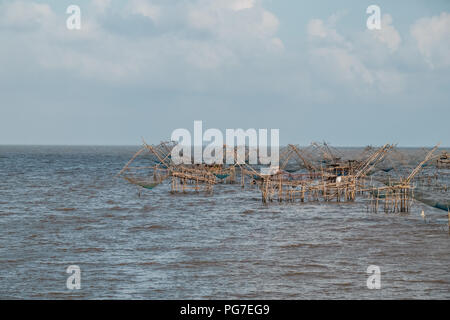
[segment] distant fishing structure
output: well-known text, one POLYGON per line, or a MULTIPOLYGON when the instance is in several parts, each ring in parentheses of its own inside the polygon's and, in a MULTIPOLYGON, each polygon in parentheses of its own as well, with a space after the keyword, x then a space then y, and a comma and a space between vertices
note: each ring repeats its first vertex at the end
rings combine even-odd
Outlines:
MULTIPOLYGON (((410 165, 414 161, 401 152, 395 144, 386 144, 378 148, 369 146, 352 158, 347 157, 339 150, 326 143, 313 142, 310 146, 304 148, 290 144, 280 150, 279 165, 261 169, 261 164, 249 164, 249 148, 245 148, 245 159, 232 164, 227 163, 217 164, 196 163, 192 162, 175 164, 172 158, 172 150, 178 144, 172 140, 155 145, 149 145, 143 141, 143 146, 126 164, 118 175, 134 185, 151 191, 165 181, 169 179, 172 193, 204 192, 209 195, 214 194, 214 186, 218 184, 239 184, 241 188, 257 188, 261 195, 261 200, 265 205, 275 201, 282 202, 354 202, 358 199, 367 204, 367 208, 373 212, 383 211, 387 213, 408 213, 414 201, 419 201, 439 209, 449 210, 448 195, 443 202, 427 198, 431 191, 448 192, 448 180, 443 182, 439 179, 448 175, 448 156, 446 152, 435 156, 439 144, 427 152, 420 162, 410 165), (422 174, 426 168, 427 174, 422 174), (419 187, 421 191, 414 192, 419 187)), ((223 144, 223 154, 224 160, 230 153, 237 158, 238 147, 230 148, 223 144)))

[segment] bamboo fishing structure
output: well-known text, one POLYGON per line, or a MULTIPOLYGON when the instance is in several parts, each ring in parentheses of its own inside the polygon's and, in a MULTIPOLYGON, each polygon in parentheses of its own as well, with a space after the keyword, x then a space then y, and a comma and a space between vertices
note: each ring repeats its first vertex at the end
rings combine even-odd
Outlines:
POLYGON ((212 193, 214 184, 216 183, 215 176, 207 170, 199 169, 194 169, 181 166, 171 170, 170 175, 172 179, 171 188, 172 193, 178 192, 197 191, 195 192, 203 191, 208 193, 212 193))
POLYGON ((426 163, 432 159, 434 153, 439 146, 439 144, 429 151, 424 160, 419 163, 406 178, 402 178, 398 181, 390 181, 387 185, 369 190, 372 195, 371 203, 372 211, 377 213, 381 202, 384 212, 391 212, 406 213, 410 211, 411 204, 414 197, 414 187, 410 184, 415 177, 422 169, 426 163))
MULTIPOLYGON (((354 202, 359 196, 374 213, 382 210, 387 213, 408 213, 415 199, 439 208, 449 209, 447 205, 439 203, 433 204, 423 196, 423 192, 414 192, 417 185, 432 191, 431 183, 446 174, 446 166, 448 157, 446 152, 438 156, 432 156, 439 146, 435 146, 418 165, 414 167, 408 175, 403 174, 408 165, 402 165, 401 169, 395 168, 395 161, 406 163, 406 156, 395 149, 396 145, 386 144, 378 148, 369 146, 353 158, 344 158, 340 152, 326 143, 314 143, 304 149, 290 143, 280 151, 279 165, 267 168, 260 165, 249 165, 250 149, 245 149, 244 155, 238 152, 238 146, 230 149, 223 145, 223 164, 208 164, 204 162, 193 164, 176 164, 172 159, 172 150, 177 144, 171 141, 149 146, 144 140, 143 147, 135 153, 118 174, 130 183, 150 191, 168 179, 171 193, 205 192, 212 195, 215 185, 220 184, 226 185, 239 182, 242 188, 255 188, 261 193, 261 200, 265 205, 275 201, 292 203, 319 202, 354 202), (427 167, 427 175, 421 175, 422 170, 433 162, 436 170, 431 176, 427 167), (225 164, 225 159, 230 156, 237 160, 234 165, 225 164), (391 177, 392 172, 398 177, 391 177)), ((441 186, 447 193, 448 188, 446 184, 441 186)))
MULTIPOLYGON (((319 169, 306 161, 302 160, 305 165, 310 171, 305 174, 294 174, 281 171, 266 175, 259 175, 259 184, 262 195, 262 199, 263 203, 272 202, 275 198, 279 201, 293 201, 298 200, 301 202, 322 200, 327 202, 333 200, 338 202, 345 201, 354 201, 357 193, 364 189, 364 179, 367 174, 393 148, 393 145, 386 144, 378 150, 370 155, 363 163, 353 166, 353 162, 348 162, 351 166, 346 166, 341 164, 337 164, 337 158, 333 157, 334 160, 330 167, 319 169)), ((298 149, 293 147, 294 152, 298 149)))

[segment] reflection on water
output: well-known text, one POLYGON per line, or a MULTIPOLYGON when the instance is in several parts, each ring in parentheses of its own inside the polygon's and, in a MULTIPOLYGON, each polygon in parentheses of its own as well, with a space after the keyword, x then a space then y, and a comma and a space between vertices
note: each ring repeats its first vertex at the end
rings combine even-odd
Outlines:
POLYGON ((308 203, 262 205, 258 191, 230 185, 216 185, 212 198, 202 194, 170 195, 168 182, 138 197, 136 188, 122 180, 114 177, 137 147, 10 147, 2 146, 0 150, 0 298, 124 298, 171 299, 194 298, 258 298, 265 299, 384 298, 450 298, 450 263, 449 236, 445 228, 445 212, 418 204, 409 215, 370 214, 361 203, 320 204, 308 203), (81 290, 70 291, 66 287, 66 267, 74 264, 81 267, 81 290), (368 290, 366 268, 373 263, 381 268, 381 290, 368 290), (422 208, 427 212, 427 221, 419 217, 422 208))

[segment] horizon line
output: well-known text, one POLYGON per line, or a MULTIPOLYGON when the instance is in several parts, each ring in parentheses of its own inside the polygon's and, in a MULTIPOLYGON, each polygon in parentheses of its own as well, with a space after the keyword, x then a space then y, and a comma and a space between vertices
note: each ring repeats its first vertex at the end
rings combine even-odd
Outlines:
MULTIPOLYGON (((0 143, 0 147, 12 147, 16 146, 19 147, 139 147, 143 144, 6 144, 0 143)), ((337 148, 364 148, 369 146, 376 147, 381 145, 368 144, 363 146, 359 145, 330 145, 329 146, 337 148)), ((403 148, 432 148, 437 145, 426 146, 422 145, 413 146, 409 145, 410 146, 404 146, 397 144, 396 147, 403 148)), ((438 149, 449 149, 450 146, 439 146, 438 149)), ((286 147, 290 144, 295 144, 293 143, 289 143, 285 145, 280 144, 280 147, 286 147)), ((308 147, 311 145, 298 145, 301 147, 308 147)), ((196 145, 192 145, 193 148, 196 145)))

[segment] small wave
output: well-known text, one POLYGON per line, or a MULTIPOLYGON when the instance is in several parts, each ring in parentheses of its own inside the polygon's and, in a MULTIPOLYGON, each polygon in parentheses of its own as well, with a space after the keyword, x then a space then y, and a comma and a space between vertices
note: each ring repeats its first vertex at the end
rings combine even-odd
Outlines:
POLYGON ((412 283, 421 283, 438 284, 447 284, 449 283, 445 280, 439 279, 420 280, 410 279, 397 279, 393 281, 399 282, 412 283))
POLYGON ((7 260, 0 260, 0 263, 2 264, 6 264, 13 263, 11 264, 22 262, 26 260, 20 259, 9 259, 7 260))
POLYGON ((283 276, 288 277, 292 277, 305 276, 314 278, 333 279, 335 278, 335 275, 331 273, 323 272, 308 272, 294 271, 290 271, 292 272, 287 272, 283 274, 283 276))
POLYGON ((242 294, 234 293, 232 296, 232 298, 237 299, 254 299, 258 297, 258 294, 256 293, 252 293, 242 294))
POLYGON ((138 211, 142 212, 148 212, 153 211, 159 207, 147 205, 145 205, 142 207, 143 208, 138 211))
POLYGON ((298 248, 308 246, 308 244, 304 243, 295 243, 297 244, 293 244, 281 245, 280 248, 298 248))
POLYGON ((140 262, 136 264, 140 266, 156 265, 158 264, 157 262, 147 261, 143 262, 140 262))
POLYGON ((344 282, 342 283, 334 283, 333 285, 344 287, 351 287, 353 284, 350 282, 344 282))
POLYGON ((332 247, 340 247, 336 244, 334 244, 328 243, 330 244, 324 243, 297 243, 299 244, 295 244, 283 245, 279 247, 286 249, 287 248, 297 248, 301 247, 316 248, 325 247, 323 248, 332 247))
POLYGON ((14 215, 14 213, 12 212, 1 212, 0 210, 0 216, 7 216, 14 215))
POLYGON ((97 252, 104 252, 104 249, 100 248, 78 248, 74 250, 74 252, 79 253, 97 252))
POLYGON ((116 217, 112 214, 110 213, 106 213, 102 215, 103 217, 108 218, 112 218, 116 217))
POLYGON ((302 265, 302 267, 307 268, 315 268, 324 269, 328 269, 328 267, 324 265, 316 264, 306 264, 302 265))
POLYGON ((130 230, 133 231, 142 231, 151 230, 166 229, 166 227, 159 225, 149 225, 145 226, 141 226, 131 227, 130 230))
POLYGON ((125 211, 129 209, 127 208, 126 208, 118 206, 113 206, 115 207, 108 208, 109 210, 118 211, 125 211))
POLYGON ((57 208, 54 210, 59 211, 66 212, 70 211, 74 211, 77 209, 75 208, 57 208))
POLYGON ((200 266, 205 267, 209 266, 210 267, 217 267, 222 265, 222 262, 220 261, 213 261, 199 260, 197 261, 185 261, 177 263, 172 265, 172 267, 177 268, 182 268, 180 269, 187 268, 196 268, 200 266))
POLYGON ((300 271, 296 272, 287 272, 282 275, 286 277, 291 277, 300 276, 307 275, 307 273, 303 272, 299 272, 300 271))

